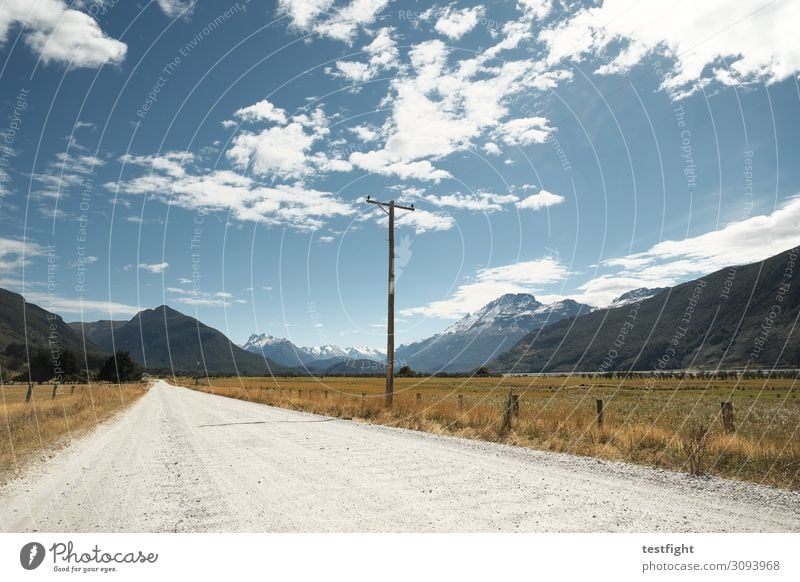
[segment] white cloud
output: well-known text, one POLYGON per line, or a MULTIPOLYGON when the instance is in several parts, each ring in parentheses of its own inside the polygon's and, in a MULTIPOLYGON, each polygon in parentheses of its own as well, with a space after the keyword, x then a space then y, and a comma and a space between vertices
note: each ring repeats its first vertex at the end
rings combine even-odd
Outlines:
POLYGON ((582 296, 576 299, 595 305, 607 305, 621 293, 641 287, 656 287, 669 286, 719 270, 732 265, 740 265, 760 261, 800 244, 800 198, 794 198, 769 215, 757 216, 741 221, 731 223, 718 230, 682 240, 667 240, 657 244, 646 251, 604 261, 602 266, 619 268, 615 273, 601 275, 580 286, 582 296))
POLYGON ((25 291, 25 299, 43 308, 60 314, 65 313, 75 314, 90 313, 99 313, 110 317, 123 316, 130 316, 140 312, 140 307, 109 301, 84 299, 80 298, 67 298, 47 293, 25 291))
POLYGON ((513 119, 499 125, 494 131, 494 135, 501 139, 506 143, 510 145, 517 145, 522 146, 537 143, 544 143, 552 131, 548 125, 546 119, 541 117, 514 118, 513 119))
POLYGON ((348 130, 356 135, 360 140, 365 142, 369 142, 377 140, 380 136, 380 132, 373 128, 366 125, 361 125, 352 127, 348 128, 348 130))
POLYGON ((351 0, 351 2, 333 13, 326 20, 319 22, 314 26, 314 30, 324 36, 328 36, 334 39, 349 43, 360 28, 372 24, 378 15, 388 4, 388 0, 351 0))
POLYGON ((531 195, 520 201, 515 205, 521 209, 526 209, 537 210, 562 203, 566 200, 563 196, 549 192, 545 190, 541 190, 539 193, 531 195))
POLYGON ((398 66, 398 61, 399 53, 391 34, 394 30, 389 27, 385 27, 378 30, 373 39, 369 44, 364 47, 364 51, 370 55, 369 65, 377 70, 394 68, 398 66))
POLYGON ((4 0, 0 5, 0 45, 8 40, 10 29, 17 25, 24 27, 22 33, 25 43, 37 53, 44 63, 59 62, 74 68, 96 68, 106 64, 115 64, 123 61, 128 47, 123 43, 104 34, 94 19, 84 12, 68 8, 62 0, 4 0))
POLYGON ((350 43, 360 29, 373 23, 387 4, 389 0, 353 0, 340 8, 332 10, 334 4, 333 0, 278 0, 278 12, 289 16, 292 26, 303 31, 314 31, 321 35, 345 42, 350 43))
POLYGON ((45 254, 45 249, 38 244, 28 241, 18 240, 0 237, 0 271, 11 271, 30 263, 29 258, 45 254))
MULTIPOLYGON (((418 209, 413 212, 406 212, 398 213, 395 218, 395 223, 396 227, 402 227, 413 228, 416 234, 420 234, 433 231, 444 231, 449 230, 455 226, 455 222, 453 218, 445 214, 433 212, 418 209)), ((385 215, 378 219, 378 223, 382 225, 388 225, 388 219, 385 215)))
POLYGON ((279 12, 283 14, 288 15, 293 25, 298 28, 303 29, 309 28, 314 21, 321 15, 325 13, 333 4, 333 0, 279 0, 278 5, 279 12))
POLYGON ((497 144, 493 142, 488 142, 482 147, 483 151, 489 155, 500 155, 502 152, 497 144))
POLYGON ((553 0, 517 0, 517 8, 523 12, 527 20, 542 19, 548 16, 552 10, 553 0))
POLYGON ((371 69, 367 63, 365 63, 354 61, 338 61, 334 64, 341 75, 354 83, 361 83, 369 80, 377 73, 371 69))
POLYGON ((502 210, 505 204, 516 202, 520 199, 516 195, 510 194, 503 195, 486 192, 482 192, 463 194, 458 192, 453 194, 439 195, 422 195, 420 198, 437 206, 465 210, 485 212, 489 213, 502 210))
POLYGON ((185 176, 186 172, 184 166, 194 162, 194 155, 189 152, 172 151, 155 156, 138 156, 129 154, 125 154, 120 157, 120 161, 124 164, 147 166, 151 168, 154 172, 162 172, 171 177, 179 178, 185 176))
POLYGON ((331 243, 335 241, 335 237, 327 235, 323 235, 318 238, 319 243, 331 243))
POLYGON ((169 17, 173 18, 180 15, 186 17, 190 16, 193 12, 196 0, 157 0, 159 6, 164 13, 169 17))
POLYGON ((317 138, 312 134, 307 132, 300 123, 293 122, 288 125, 271 127, 258 133, 245 132, 235 137, 230 148, 226 153, 227 157, 232 160, 235 166, 245 169, 250 165, 255 174, 273 173, 282 178, 299 178, 308 173, 309 169, 306 164, 307 154, 317 138))
POLYGON ((325 69, 335 76, 344 77, 354 83, 362 83, 376 77, 381 71, 396 68, 399 63, 399 55, 396 44, 391 35, 392 29, 387 27, 379 30, 372 41, 362 49, 369 57, 368 62, 352 61, 339 61, 335 63, 336 70, 325 69))
POLYGON ((456 9, 449 5, 441 14, 434 26, 435 30, 451 39, 457 40, 476 26, 485 13, 484 7, 479 5, 470 8, 462 9, 456 9))
POLYGON ((219 211, 231 211, 233 217, 238 220, 262 222, 268 224, 289 226, 303 230, 321 228, 326 218, 353 214, 352 207, 330 193, 306 188, 298 183, 267 186, 261 184, 254 179, 228 170, 216 170, 204 173, 188 172, 182 168, 183 175, 170 175, 167 170, 172 166, 145 156, 137 159, 141 166, 168 168, 159 172, 154 171, 118 184, 111 183, 104 186, 112 191, 118 187, 123 194, 152 194, 172 205, 194 210, 219 211))
POLYGON ((287 119, 285 110, 275 106, 274 104, 265 99, 254 104, 237 110, 233 115, 245 121, 270 121, 281 124, 285 124, 287 119))
POLYGON ((72 187, 85 185, 86 177, 92 173, 94 169, 104 165, 105 161, 98 157, 81 153, 75 153, 86 149, 74 141, 66 151, 57 153, 52 160, 48 162, 44 171, 32 175, 33 180, 41 185, 42 189, 34 192, 35 196, 54 198, 60 197, 63 191, 72 187))
POLYGON ((451 177, 450 173, 444 170, 436 168, 427 160, 415 161, 390 161, 391 157, 384 151, 379 150, 370 152, 353 152, 348 159, 352 164, 368 171, 387 176, 396 176, 402 179, 409 179, 428 180, 436 182, 451 177))
POLYGON ((161 263, 142 263, 138 264, 138 268, 155 274, 162 273, 169 267, 169 262, 163 262, 161 263))
POLYGON ((402 316, 421 315, 429 317, 448 319, 456 319, 479 309, 489 302, 504 294, 536 291, 542 285, 554 283, 565 279, 569 271, 554 258, 545 258, 496 267, 479 269, 472 282, 460 285, 452 296, 444 300, 432 302, 424 306, 399 310, 402 316))
MULTIPOLYGON (((298 179, 312 173, 314 169, 309 153, 313 145, 329 133, 327 118, 320 107, 309 114, 296 115, 285 125, 276 125, 257 132, 244 132, 236 136, 226 154, 236 167, 243 169, 249 168, 256 175, 273 174, 280 178, 298 179)), ((328 159, 324 157, 319 160, 324 162, 328 159)))
POLYGON ((540 37, 547 45, 549 63, 554 64, 564 59, 580 60, 587 55, 601 56, 608 61, 597 69, 598 74, 624 74, 650 54, 659 54, 674 62, 673 68, 666 67, 662 86, 678 97, 685 96, 714 80, 727 85, 751 82, 775 83, 800 72, 800 44, 796 43, 797 24, 800 20, 800 3, 790 1, 766 2, 759 0, 742 0, 735 2, 708 0, 699 3, 691 0, 676 0, 672 2, 632 2, 628 0, 606 0, 602 5, 581 9, 568 19, 540 33, 540 37))
POLYGON ((390 114, 381 131, 386 137, 382 149, 351 154, 350 160, 356 167, 386 175, 439 180, 450 176, 446 171, 434 168, 431 161, 474 147, 474 140, 489 133, 512 145, 525 145, 543 142, 551 130, 543 117, 508 119, 510 98, 517 93, 543 88, 570 74, 563 71, 545 71, 544 62, 528 59, 489 64, 488 51, 453 61, 455 56, 441 40, 429 40, 413 46, 409 52, 410 66, 402 66, 382 103, 390 106, 390 114), (430 167, 411 166, 423 161, 430 167))

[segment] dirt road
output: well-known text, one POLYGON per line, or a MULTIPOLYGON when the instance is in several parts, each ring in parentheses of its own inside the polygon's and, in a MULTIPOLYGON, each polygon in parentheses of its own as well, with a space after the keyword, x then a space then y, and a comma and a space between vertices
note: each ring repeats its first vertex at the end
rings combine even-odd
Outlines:
POLYGON ((0 530, 9 531, 89 532, 94 531, 326 531, 800 531, 800 495, 748 484, 715 479, 698 479, 658 470, 337 420, 210 395, 159 382, 127 412, 30 469, 26 475, 0 489, 0 530))

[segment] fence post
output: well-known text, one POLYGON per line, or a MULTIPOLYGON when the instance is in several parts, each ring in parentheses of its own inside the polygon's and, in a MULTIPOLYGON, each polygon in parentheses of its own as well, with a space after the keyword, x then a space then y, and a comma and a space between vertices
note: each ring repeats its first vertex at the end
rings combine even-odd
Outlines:
POLYGON ((519 395, 515 394, 512 394, 512 402, 513 412, 515 416, 519 416, 520 408, 520 406, 519 395))
POLYGON ((596 399, 597 415, 597 423, 600 428, 602 428, 604 424, 604 404, 602 399, 596 399))
POLYGON ((729 401, 725 402, 721 402, 722 419, 725 432, 731 434, 735 432, 734 418, 733 413, 733 406, 732 402, 729 401))
POLYGON ((328 397, 328 390, 324 390, 324 398, 327 399, 328 397))
POLYGON ((365 414, 366 402, 366 392, 362 392, 362 416, 366 415, 365 414))
POLYGON ((54 399, 56 396, 57 391, 58 387, 58 383, 54 383, 53 386, 52 394, 51 399, 54 399))
POLYGON ((416 393, 416 402, 418 405, 421 404, 421 400, 422 396, 421 393, 416 393))
POLYGON ((458 397, 459 407, 461 412, 463 413, 464 405, 464 398, 462 394, 459 394, 458 397))
POLYGON ((302 398, 302 390, 300 389, 298 389, 298 398, 302 398))
POLYGON ((75 385, 72 385, 71 388, 70 394, 73 395, 74 395, 75 389, 75 385))
POLYGON ((25 401, 28 402, 30 401, 33 395, 33 383, 29 383, 25 401))
POLYGON ((503 419, 501 429, 501 433, 504 435, 510 431, 512 424, 513 403, 512 390, 513 389, 509 388, 508 394, 504 408, 503 413, 503 419))

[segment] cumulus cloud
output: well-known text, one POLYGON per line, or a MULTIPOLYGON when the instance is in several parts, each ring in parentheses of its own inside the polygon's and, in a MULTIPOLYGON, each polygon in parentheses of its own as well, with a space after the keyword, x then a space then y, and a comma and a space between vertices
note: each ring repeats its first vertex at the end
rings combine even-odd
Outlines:
POLYGON ((281 124, 285 124, 287 119, 285 110, 277 107, 272 103, 265 99, 254 104, 237 110, 234 115, 244 121, 269 121, 281 124))
POLYGON ((566 278, 568 274, 567 268, 552 257, 478 270, 471 282, 460 285, 450 297, 444 300, 435 301, 423 306, 401 310, 400 314, 405 316, 420 315, 437 318, 450 319, 457 319, 477 310, 492 300, 506 293, 534 292, 542 285, 558 282, 566 278))
POLYGON ((399 63, 399 55, 396 44, 391 35, 392 29, 387 27, 379 30, 372 41, 362 48, 369 58, 366 62, 342 60, 335 63, 335 69, 327 68, 326 71, 336 77, 343 77, 354 83, 363 83, 376 77, 381 71, 396 68, 399 63))
POLYGON ((96 68, 106 64, 117 64, 124 60, 128 47, 123 43, 106 35, 100 28, 97 22, 89 14, 70 8, 61 0, 4 0, 0 5, 0 44, 4 44, 8 39, 11 28, 15 26, 24 27, 22 34, 24 41, 41 59, 44 63, 59 62, 74 68, 96 68))
MULTIPOLYGON (((246 131, 236 136, 226 154, 236 167, 249 170, 258 175, 272 174, 281 179, 299 179, 313 172, 314 167, 309 156, 312 146, 329 133, 327 118, 320 107, 309 114, 296 115, 283 125, 274 125, 257 132, 246 131)), ((272 115, 277 118, 277 114, 272 115)))
POLYGON ((482 149, 486 154, 495 156, 499 155, 503 152, 496 143, 492 142, 487 142, 482 149))
POLYGON ((452 6, 446 7, 437 20, 434 26, 435 30, 451 39, 455 40, 459 39, 476 26, 485 13, 485 8, 479 5, 469 8, 461 9, 457 9, 452 6))
POLYGON ((388 0, 352 0, 348 3, 335 9, 333 0, 279 0, 278 5, 279 12, 288 16, 293 26, 303 31, 314 31, 321 35, 345 42, 350 44, 359 30, 373 23, 379 14, 388 4, 388 0))
POLYGON ((514 145, 528 145, 544 141, 551 130, 545 119, 540 117, 510 118, 509 101, 517 93, 545 87, 554 80, 570 75, 561 70, 545 71, 544 63, 533 59, 513 60, 490 64, 488 51, 459 59, 444 42, 435 39, 416 44, 409 51, 410 65, 404 65, 390 86, 390 92, 382 102, 390 106, 390 114, 382 129, 385 140, 381 149, 364 152, 354 152, 349 159, 354 166, 381 174, 432 180, 440 180, 450 176, 446 170, 434 167, 432 161, 445 158, 456 152, 472 148, 476 139, 489 133, 495 139, 514 145))
POLYGON ((686 96, 713 81, 728 85, 752 82, 776 83, 800 72, 800 45, 796 41, 797 24, 800 20, 800 3, 783 1, 765 3, 760 0, 744 0, 733 2, 710 0, 700 3, 689 0, 676 0, 672 2, 632 2, 628 0, 605 0, 602 4, 581 9, 567 19, 541 32, 539 36, 547 45, 549 63, 554 64, 564 59, 580 60, 587 56, 601 56, 607 61, 596 70, 600 74, 625 73, 649 55, 656 54, 673 63, 671 69, 666 66, 661 85, 677 98, 686 96))
POLYGON ((509 145, 514 145, 523 146, 538 143, 544 143, 552 131, 548 124, 546 119, 541 117, 527 117, 512 119, 499 125, 494 131, 494 135, 509 145))
POLYGON ((562 203, 566 200, 563 196, 549 192, 545 190, 541 190, 540 192, 531 195, 516 203, 516 206, 521 209, 537 210, 562 203))
POLYGON ((187 17, 191 15, 195 7, 196 0, 156 0, 159 6, 166 16, 173 18, 179 16, 187 17))

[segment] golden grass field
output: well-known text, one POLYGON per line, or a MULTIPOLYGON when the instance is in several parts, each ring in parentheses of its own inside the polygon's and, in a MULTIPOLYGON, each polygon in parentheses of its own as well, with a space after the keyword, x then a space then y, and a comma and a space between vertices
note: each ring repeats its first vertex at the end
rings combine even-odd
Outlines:
POLYGON ((121 386, 95 383, 87 385, 76 384, 74 394, 69 385, 60 386, 54 399, 52 396, 52 384, 35 385, 31 402, 25 403, 27 384, 0 385, 0 482, 5 481, 21 468, 27 459, 56 445, 66 442, 131 404, 147 391, 147 384, 127 384, 121 386))
POLYGON ((212 378, 196 384, 194 378, 177 378, 179 384, 210 393, 326 415, 462 437, 504 442, 525 447, 624 461, 683 471, 690 470, 687 451, 700 463, 699 472, 800 490, 800 386, 793 379, 706 380, 629 378, 622 380, 559 376, 540 377, 462 378, 398 378, 395 382, 395 400, 392 409, 384 407, 385 378, 324 377, 320 378, 212 378), (512 418, 512 428, 507 434, 502 432, 502 420, 509 389, 520 396, 519 415, 512 418), (726 434, 721 423, 720 402, 732 401, 736 434, 726 434), (596 420, 596 399, 604 400, 604 425, 599 427, 596 420), (708 430, 704 437, 696 430, 701 426, 708 430), (463 396, 463 410, 458 400, 463 396))

